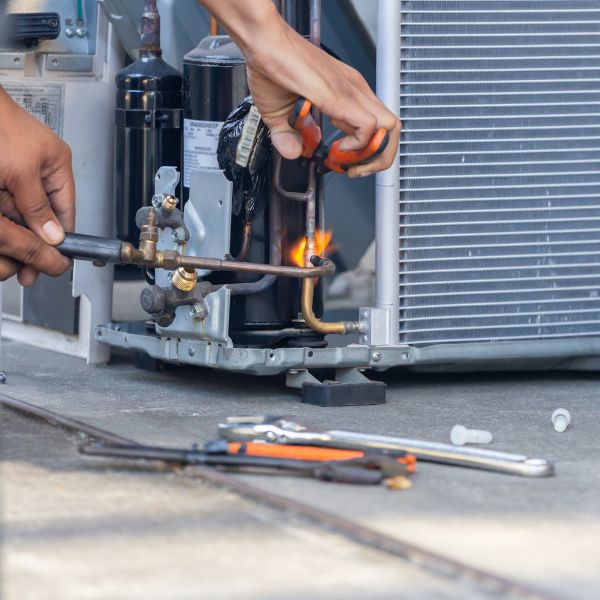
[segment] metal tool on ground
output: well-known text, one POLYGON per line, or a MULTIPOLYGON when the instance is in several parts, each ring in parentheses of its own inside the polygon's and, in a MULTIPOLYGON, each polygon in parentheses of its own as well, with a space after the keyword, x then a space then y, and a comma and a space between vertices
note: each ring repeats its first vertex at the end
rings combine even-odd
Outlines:
POLYGON ((333 171, 344 174, 350 167, 365 164, 371 161, 384 151, 389 141, 389 134, 384 128, 378 129, 365 148, 358 150, 345 150, 341 149, 342 138, 344 134, 337 130, 327 141, 323 141, 321 129, 311 114, 312 104, 308 99, 300 98, 296 103, 289 120, 290 126, 301 134, 303 142, 302 157, 317 163, 321 172, 333 171))
POLYGON ((570 413, 567 409, 563 408, 557 408, 552 414, 551 420, 555 431, 561 433, 565 431, 568 427, 571 421, 571 417, 570 413))
POLYGON ((488 444, 492 442, 493 438, 492 433, 485 430, 471 429, 457 423, 452 429, 450 435, 451 443, 456 446, 462 446, 466 444, 488 444))
POLYGON ((351 450, 332 448, 326 448, 318 446, 299 446, 258 442, 229 442, 225 440, 216 440, 205 445, 204 451, 211 453, 227 453, 235 455, 260 456, 300 460, 321 461, 344 461, 362 459, 371 460, 374 466, 381 466, 382 462, 380 459, 386 459, 386 461, 394 461, 404 466, 406 474, 413 474, 416 470, 416 456, 403 452, 366 452, 359 450, 351 450))
POLYGON ((477 448, 456 447, 448 444, 388 436, 333 430, 322 431, 312 430, 286 417, 234 417, 227 422, 219 425, 219 433, 222 438, 232 441, 251 441, 262 440, 273 443, 284 444, 320 446, 367 451, 404 451, 415 456, 418 460, 479 469, 529 477, 547 477, 554 474, 554 466, 546 459, 530 458, 523 455, 477 448))
POLYGON ((208 452, 194 448, 187 449, 181 448, 156 447, 140 445, 113 445, 100 442, 82 444, 79 449, 80 453, 91 456, 146 460, 155 460, 186 465, 200 465, 223 468, 277 471, 296 473, 329 482, 366 485, 385 483, 387 479, 407 474, 406 466, 390 459, 384 464, 376 459, 362 458, 342 461, 336 460, 330 461, 308 460, 253 455, 223 452, 208 452))

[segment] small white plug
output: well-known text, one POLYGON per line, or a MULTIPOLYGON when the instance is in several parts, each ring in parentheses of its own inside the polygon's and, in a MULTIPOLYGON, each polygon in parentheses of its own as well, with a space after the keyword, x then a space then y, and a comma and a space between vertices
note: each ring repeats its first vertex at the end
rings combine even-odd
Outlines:
POLYGON ((458 424, 452 428, 450 435, 451 444, 461 446, 467 444, 487 444, 492 442, 493 437, 491 432, 483 430, 470 429, 458 424))
POLYGON ((565 431, 569 425, 571 421, 571 417, 570 413, 567 409, 561 408, 557 408, 552 414, 551 418, 555 431, 561 433, 565 431))

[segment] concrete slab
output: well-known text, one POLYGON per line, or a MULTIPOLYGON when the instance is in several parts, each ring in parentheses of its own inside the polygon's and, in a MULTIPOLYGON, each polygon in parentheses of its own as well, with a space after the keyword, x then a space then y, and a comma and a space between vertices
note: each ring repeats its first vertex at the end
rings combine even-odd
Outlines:
POLYGON ((274 492, 299 499, 357 520, 405 540, 569 598, 597 598, 600 594, 600 501, 599 446, 595 443, 600 412, 597 375, 587 373, 439 375, 393 373, 381 376, 389 384, 388 405, 326 409, 301 405, 295 393, 284 388, 282 378, 258 378, 185 368, 155 373, 136 371, 128 359, 118 358, 111 367, 87 369, 81 361, 7 342, 3 364, 10 381, 2 391, 144 442, 185 445, 214 438, 218 421, 233 414, 291 414, 307 424, 444 441, 455 423, 491 430, 495 435, 494 448, 550 458, 557 464, 557 476, 542 481, 421 463, 413 490, 397 494, 383 489, 328 485, 298 478, 246 476, 252 482, 274 492), (558 405, 568 407, 574 417, 571 427, 563 434, 554 433, 549 416, 558 405))
POLYGON ((89 463, 76 454, 76 438, 2 409, 0 416, 2 427, 2 574, 0 590, 3 600, 105 600, 109 599, 180 600, 215 599, 266 600, 280 598, 355 599, 370 598, 390 600, 398 597, 398 590, 411 589, 411 597, 451 599, 465 597, 482 598, 472 586, 460 583, 449 588, 447 581, 427 574, 414 567, 221 490, 206 485, 190 472, 178 473, 100 461, 89 463))

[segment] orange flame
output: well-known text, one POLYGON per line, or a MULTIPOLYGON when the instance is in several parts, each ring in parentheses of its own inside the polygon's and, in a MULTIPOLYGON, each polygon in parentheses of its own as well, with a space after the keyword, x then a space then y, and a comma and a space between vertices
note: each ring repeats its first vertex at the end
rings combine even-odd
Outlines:
MULTIPOLYGON (((331 249, 329 248, 332 238, 332 231, 323 231, 317 230, 315 233, 315 255, 326 256, 331 249)), ((303 268, 305 261, 305 254, 307 242, 307 238, 304 238, 293 248, 290 256, 293 263, 303 268)))

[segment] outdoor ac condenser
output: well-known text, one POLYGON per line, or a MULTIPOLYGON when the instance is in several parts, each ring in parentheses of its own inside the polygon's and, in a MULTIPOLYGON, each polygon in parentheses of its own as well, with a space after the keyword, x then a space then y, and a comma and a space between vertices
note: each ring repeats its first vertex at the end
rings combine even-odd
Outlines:
POLYGON ((464 366, 485 361, 494 366, 510 365, 597 367, 600 339, 600 0, 411 0, 399 2, 391 0, 380 5, 380 93, 391 104, 396 94, 403 123, 397 188, 390 172, 379 177, 378 305, 389 305, 399 324, 390 323, 391 340, 412 347, 409 363, 464 366), (387 78, 395 61, 399 61, 400 82, 387 78), (392 238, 391 221, 397 229, 398 247, 392 238), (396 198, 398 210, 394 215, 391 198, 396 198), (391 263, 398 256, 399 268, 391 263))
MULTIPOLYGON (((98 327, 97 338, 108 344, 145 353, 157 359, 258 374, 288 373, 288 384, 296 387, 316 381, 309 371, 333 366, 338 381, 357 382, 362 368, 383 370, 398 366, 425 369, 599 368, 600 352, 600 0, 379 0, 377 91, 380 98, 401 115, 404 126, 396 165, 376 177, 376 302, 357 311, 359 338, 344 338, 336 345, 313 347, 301 344, 250 345, 236 342, 229 334, 230 292, 225 286, 206 298, 212 301, 202 323, 184 307, 177 308, 181 327, 139 331, 120 323, 98 327)), ((199 171, 195 188, 200 202, 215 185, 229 199, 222 175, 199 171)))

